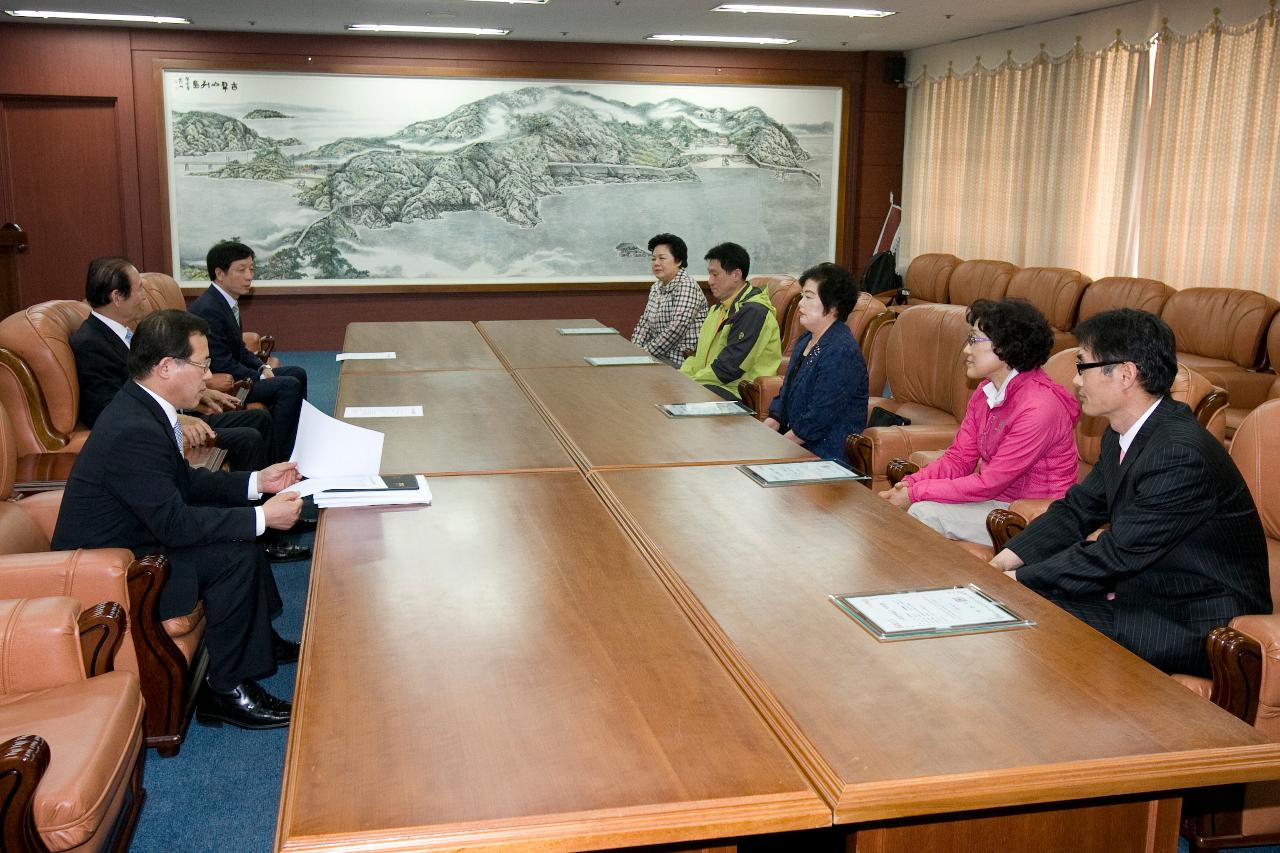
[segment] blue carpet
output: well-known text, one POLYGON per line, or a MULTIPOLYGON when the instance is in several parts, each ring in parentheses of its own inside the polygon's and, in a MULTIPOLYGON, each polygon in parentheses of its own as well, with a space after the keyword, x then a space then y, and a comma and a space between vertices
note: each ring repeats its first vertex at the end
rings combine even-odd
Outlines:
MULTIPOLYGON (((287 730, 248 732, 233 727, 211 728, 193 722, 178 757, 164 759, 149 750, 143 775, 147 796, 130 850, 134 853, 267 853, 273 849, 287 730)), ((310 560, 272 566, 285 608, 273 624, 282 636, 293 639, 300 637, 310 569, 310 560)), ((282 363, 301 366, 309 373, 309 401, 323 412, 332 413, 336 396, 338 368, 332 352, 280 353, 282 363)), ((292 697, 296 665, 286 665, 262 684, 276 696, 292 697)), ((313 533, 290 538, 310 546, 313 533)))

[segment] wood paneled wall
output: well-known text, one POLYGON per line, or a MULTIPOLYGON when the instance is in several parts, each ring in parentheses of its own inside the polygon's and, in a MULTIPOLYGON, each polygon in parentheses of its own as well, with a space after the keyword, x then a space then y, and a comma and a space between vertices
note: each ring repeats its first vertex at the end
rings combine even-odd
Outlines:
MULTIPOLYGON (((0 23, 0 222, 16 221, 31 233, 31 249, 19 257, 19 300, 25 305, 49 299, 82 297, 83 268, 94 255, 126 254, 143 270, 167 271, 157 68, 174 60, 220 61, 278 70, 421 67, 424 73, 508 74, 532 77, 643 79, 669 74, 671 79, 845 84, 850 94, 843 229, 838 239, 837 259, 860 272, 870 255, 892 192, 900 196, 905 91, 882 81, 885 54, 682 48, 660 46, 474 41, 173 31, 0 23), (54 152, 80 169, 50 168, 41 151, 54 152), (96 141, 72 143, 76 120, 96 141)), ((596 318, 629 332, 644 303, 644 289, 613 288, 599 291, 368 293, 349 295, 257 294, 246 307, 247 327, 276 334, 281 350, 338 349, 345 324, 354 320, 427 319, 596 318)))

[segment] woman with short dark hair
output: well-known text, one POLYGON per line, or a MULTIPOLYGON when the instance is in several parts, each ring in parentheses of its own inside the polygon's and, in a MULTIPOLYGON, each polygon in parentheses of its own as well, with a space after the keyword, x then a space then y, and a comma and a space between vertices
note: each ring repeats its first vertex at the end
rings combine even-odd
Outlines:
POLYGON ((1061 498, 1076 481, 1078 462, 1073 430, 1080 408, 1073 394, 1050 378, 1041 368, 1051 353, 1053 335, 1047 320, 1033 305, 1019 299, 999 301, 977 300, 966 313, 973 330, 963 351, 969 378, 982 380, 970 399, 955 440, 942 457, 879 495, 950 538, 990 545, 985 523, 989 511, 1023 498, 1061 498))
POLYGON ((802 294, 798 308, 800 325, 806 330, 795 343, 782 388, 771 404, 765 424, 818 456, 847 465, 843 444, 845 435, 863 430, 866 418, 868 377, 865 361, 858 345, 845 321, 858 301, 859 288, 845 269, 833 263, 821 263, 801 274, 802 294))

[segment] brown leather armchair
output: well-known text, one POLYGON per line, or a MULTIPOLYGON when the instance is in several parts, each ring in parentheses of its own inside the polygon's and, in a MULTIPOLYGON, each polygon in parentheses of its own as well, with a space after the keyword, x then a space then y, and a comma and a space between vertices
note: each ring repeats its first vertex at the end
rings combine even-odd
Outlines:
POLYGON ((1005 297, 1010 281, 1019 268, 1011 263, 992 260, 967 260, 957 265, 953 271, 949 281, 949 302, 955 305, 968 306, 979 299, 1001 300, 1005 297))
POLYGON ((1104 311, 1128 307, 1159 315, 1168 299, 1174 292, 1173 288, 1161 282, 1152 279, 1125 277, 1105 277, 1092 282, 1085 291, 1079 306, 1077 322, 1081 322, 1104 311))
POLYGON ((77 421, 79 397, 74 356, 68 341, 90 312, 87 303, 68 300, 57 300, 37 304, 0 320, 0 401, 12 420, 18 455, 58 452, 78 452, 89 431, 77 421))
POLYGON ((795 276, 784 275, 758 275, 750 278, 749 283, 755 287, 764 287, 773 306, 781 337, 781 350, 784 356, 789 354, 801 330, 793 320, 800 297, 801 287, 795 276))
MULTIPOLYGON (((1280 619, 1274 614, 1237 617, 1230 625, 1215 629, 1206 642, 1214 675, 1211 682, 1186 676, 1175 676, 1181 683, 1245 719, 1271 739, 1280 739, 1280 619)), ((1259 782, 1191 792, 1184 801, 1183 832, 1195 850, 1280 843, 1280 782, 1259 782)), ((1274 489, 1280 477, 1280 399, 1262 403, 1243 420, 1229 449, 1258 507, 1268 545, 1273 606, 1280 604, 1280 502, 1274 489)))
MULTIPOLYGON (((142 284, 152 310, 167 309, 186 310, 187 306, 179 285, 171 276, 161 273, 141 273, 142 284)), ((275 345, 275 338, 271 335, 245 331, 242 335, 245 346, 259 358, 273 367, 280 367, 279 360, 272 357, 275 345)))
POLYGON ((1005 297, 1022 299, 1032 304, 1044 314, 1053 332, 1054 338, 1051 352, 1058 352, 1076 345, 1076 341, 1070 330, 1074 328, 1081 300, 1090 282, 1090 278, 1075 270, 1051 267, 1028 267, 1017 271, 1011 278, 1005 297))
POLYGON ((869 397, 868 413, 878 406, 911 420, 910 426, 872 427, 846 438, 846 453, 854 470, 872 477, 868 485, 878 491, 888 486, 886 470, 890 459, 909 457, 913 451, 945 449, 953 440, 973 388, 966 374, 962 351, 971 329, 962 306, 922 304, 908 307, 889 327, 885 356, 887 375, 892 397, 869 397))
MULTIPOLYGON (((872 367, 871 356, 875 337, 886 323, 891 323, 894 315, 880 302, 869 294, 860 292, 857 304, 846 321, 868 364, 869 383, 868 387, 874 395, 884 388, 883 344, 879 347, 880 356, 876 363, 879 385, 875 384, 877 377, 872 367)), ((742 402, 754 411, 758 420, 767 418, 770 405, 781 389, 789 364, 791 349, 785 350, 783 359, 775 376, 759 377, 751 382, 741 382, 738 387, 742 402)), ((797 310, 790 317, 790 323, 800 330, 797 310)), ((793 347, 802 329, 790 339, 793 347)))
POLYGON ((114 660, 118 669, 138 675, 147 704, 146 725, 147 746, 159 748, 162 754, 175 754, 183 739, 208 659, 203 647, 205 620, 202 604, 186 616, 161 621, 158 614, 160 593, 168 576, 168 562, 158 556, 137 561, 127 549, 101 549, 51 552, 49 548, 62 494, 60 490, 45 491, 19 500, 10 499, 16 462, 8 418, 0 408, 0 597, 13 598, 68 594, 84 603, 116 600, 127 607, 128 629, 114 660))
POLYGON ((1160 316, 1173 330, 1177 344, 1179 360, 1228 392, 1230 403, 1226 415, 1226 433, 1228 440, 1248 412, 1266 399, 1275 378, 1273 374, 1260 371, 1266 360, 1265 337, 1280 308, 1280 303, 1259 292, 1227 288, 1188 288, 1174 293, 1164 305, 1160 316))
POLYGON ((107 602, 84 612, 79 601, 64 596, 0 601, 0 763, 0 811, 3 815, 3 849, 9 853, 50 853, 54 851, 123 851, 128 847, 145 794, 141 784, 143 700, 133 673, 111 670, 111 653, 123 632, 123 608, 107 602))
MULTIPOLYGON (((949 284, 952 273, 961 262, 958 257, 945 253, 930 253, 920 255, 913 259, 909 265, 904 280, 903 287, 909 294, 905 305, 894 305, 892 309, 899 312, 904 308, 912 305, 925 303, 944 304, 949 302, 949 284)), ((898 295, 897 291, 888 291, 877 296, 878 300, 888 304, 898 295)))

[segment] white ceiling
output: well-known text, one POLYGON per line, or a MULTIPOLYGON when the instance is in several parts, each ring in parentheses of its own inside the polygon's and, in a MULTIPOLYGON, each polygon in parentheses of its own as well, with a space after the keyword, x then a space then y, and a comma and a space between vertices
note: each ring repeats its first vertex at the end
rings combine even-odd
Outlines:
MULTIPOLYGON (((813 6, 871 6, 897 12, 891 18, 875 19, 711 12, 720 0, 551 0, 547 5, 515 5, 464 0, 220 0, 213 2, 190 0, 0 0, 0 8, 100 12, 178 16, 190 18, 195 29, 341 35, 349 22, 510 28, 509 40, 620 43, 641 43, 651 33, 674 33, 786 37, 798 39, 794 45, 767 49, 904 51, 1118 5, 1112 0, 877 0, 775 0, 771 2, 813 6)), ((350 39, 387 36, 348 33, 350 39)), ((395 36, 402 38, 430 38, 436 36, 395 36)), ((5 23, 19 20, 2 14, 5 23)))

